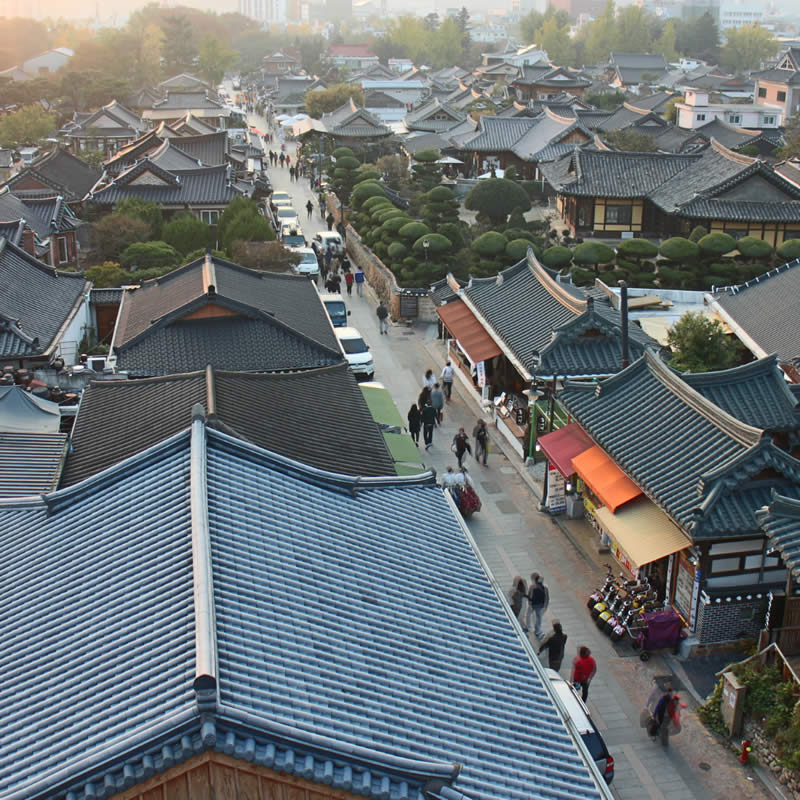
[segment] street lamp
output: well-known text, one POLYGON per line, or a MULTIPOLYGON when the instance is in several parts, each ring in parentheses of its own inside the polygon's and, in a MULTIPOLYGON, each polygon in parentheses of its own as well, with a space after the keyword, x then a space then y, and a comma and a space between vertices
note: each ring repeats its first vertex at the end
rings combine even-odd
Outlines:
POLYGON ((426 238, 428 237, 424 238, 422 243, 425 255, 425 258, 427 264, 428 262, 428 255, 430 244, 430 242, 428 238, 426 238))

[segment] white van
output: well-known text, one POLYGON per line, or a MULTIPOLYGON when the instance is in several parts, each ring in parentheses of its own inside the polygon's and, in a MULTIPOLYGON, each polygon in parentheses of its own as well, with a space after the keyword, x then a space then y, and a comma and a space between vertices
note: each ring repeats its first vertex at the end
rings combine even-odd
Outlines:
POLYGON ((356 328, 350 327, 340 327, 333 329, 351 370, 358 380, 372 380, 374 373, 374 363, 368 347, 363 338, 356 328))

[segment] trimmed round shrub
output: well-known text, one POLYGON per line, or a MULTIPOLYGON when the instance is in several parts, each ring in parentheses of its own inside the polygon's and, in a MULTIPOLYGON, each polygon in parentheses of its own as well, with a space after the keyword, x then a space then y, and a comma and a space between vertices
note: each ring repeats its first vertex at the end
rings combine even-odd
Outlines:
POLYGON ((391 218, 400 217, 408 219, 406 212, 397 208, 388 208, 380 207, 375 216, 375 219, 382 224, 384 222, 391 218))
POLYGON ((405 258, 404 257, 403 262, 404 266, 411 269, 411 270, 415 269, 418 265, 417 259, 412 256, 409 256, 405 258))
POLYGON ((488 231, 473 241, 472 245, 472 249, 480 255, 487 257, 497 256, 504 252, 508 243, 507 239, 501 234, 495 231, 488 231))
POLYGON ((505 249, 505 255, 515 263, 519 262, 527 257, 528 248, 533 248, 532 243, 527 239, 518 238, 508 242, 505 249))
POLYGON ((134 266, 141 269, 160 268, 174 266, 182 262, 182 258, 178 251, 164 241, 132 243, 123 251, 120 257, 120 265, 126 268, 134 266))
POLYGON ((394 261, 400 261, 408 255, 408 248, 400 242, 394 242, 389 245, 387 251, 390 258, 394 261))
POLYGON ((438 232, 445 236, 451 241, 453 248, 457 250, 464 247, 464 239, 462 234, 462 230, 460 225, 456 223, 444 223, 439 227, 438 232))
POLYGON ((387 244, 379 240, 372 245, 372 249, 376 255, 383 259, 387 255, 388 249, 387 244))
POLYGON ((743 257, 756 259, 769 257, 772 253, 773 248, 769 243, 762 239, 756 237, 746 236, 737 241, 736 246, 740 253, 743 257))
POLYGON ((414 242, 422 236, 432 233, 429 227, 423 223, 419 222, 410 222, 399 229, 398 233, 400 237, 410 242, 414 242))
POLYGON ((707 235, 708 233, 707 229, 702 226, 698 225, 691 232, 689 236, 689 240, 695 243, 698 243, 700 239, 707 235))
POLYGON ((356 185, 368 180, 373 181, 371 180, 378 181, 381 177, 381 173, 376 170, 362 170, 357 174, 356 179, 356 185))
POLYGON ((425 201, 431 203, 446 203, 455 200, 456 197, 453 191, 447 187, 443 186, 436 186, 425 195, 425 201))
POLYGON ((555 269, 565 266, 571 263, 572 259, 572 252, 569 248, 559 245, 555 245, 544 250, 540 259, 545 266, 555 269))
POLYGON ((689 239, 681 237, 671 237, 664 241, 659 249, 660 254, 671 261, 682 263, 696 259, 699 254, 699 249, 697 244, 689 239))
POLYGON ((349 147, 342 146, 335 149, 332 154, 335 159, 339 159, 346 156, 353 157, 354 153, 349 147))
POLYGON ((573 251, 573 259, 576 263, 581 264, 595 265, 608 263, 614 259, 614 250, 610 247, 600 242, 592 241, 577 245, 573 251))
POLYGON ((638 238, 634 238, 621 241, 617 248, 617 253, 627 258, 631 258, 637 260, 645 258, 653 258, 658 255, 659 250, 658 246, 646 239, 638 238))
POLYGON ((777 251, 778 255, 788 260, 792 260, 800 257, 800 239, 788 239, 778 246, 777 251))
POLYGON ((706 256, 720 256, 735 250, 737 246, 735 239, 726 233, 715 232, 702 237, 697 243, 702 254, 706 256))
POLYGON ((377 197, 385 198, 385 193, 383 189, 378 183, 371 181, 367 181, 356 185, 351 194, 351 202, 355 207, 360 208, 364 202, 370 198, 377 197))
POLYGON ((428 241, 428 256, 436 254, 444 253, 452 249, 452 243, 443 235, 435 233, 431 233, 422 236, 415 241, 413 245, 413 252, 424 255, 425 249, 424 243, 428 241))
POLYGON ((370 213, 378 206, 392 206, 391 201, 382 192, 381 194, 368 197, 361 205, 361 212, 370 213))
POLYGON ((487 217, 495 224, 505 223, 507 217, 518 207, 523 212, 529 210, 531 206, 529 197, 523 189, 517 183, 504 179, 496 178, 482 179, 473 187, 465 199, 465 207, 487 217))
POLYGON ((594 282, 595 275, 593 271, 587 270, 580 267, 573 267, 571 271, 571 276, 574 283, 580 286, 586 285, 594 282))
POLYGON ((383 234, 389 233, 395 235, 402 227, 410 222, 409 218, 405 216, 395 216, 386 220, 381 224, 380 229, 383 234))
POLYGON ((336 159, 336 171, 343 170, 351 172, 358 169, 360 167, 360 163, 354 156, 345 156, 336 159))
POLYGON ((413 160, 422 163, 435 163, 441 156, 439 150, 430 149, 420 151, 413 156, 413 160))

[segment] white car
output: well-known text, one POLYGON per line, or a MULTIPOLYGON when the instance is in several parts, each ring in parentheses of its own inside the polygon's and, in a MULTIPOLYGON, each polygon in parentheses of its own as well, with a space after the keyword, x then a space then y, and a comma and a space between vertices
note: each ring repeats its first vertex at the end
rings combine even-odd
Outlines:
POLYGON ((374 363, 368 347, 360 333, 355 327, 334 327, 334 332, 351 370, 358 380, 372 380, 374 373, 374 363))
POLYGON ((279 207, 275 213, 274 217, 275 221, 275 226, 277 230, 282 230, 285 225, 295 229, 300 227, 299 219, 293 208, 289 207, 279 207))
POLYGON ((282 191, 274 191, 270 196, 270 200, 274 205, 278 201, 287 200, 291 204, 291 196, 289 193, 282 191))
POLYGON ((284 247, 290 250, 296 250, 309 248, 301 228, 288 225, 282 225, 280 236, 279 238, 284 247))
POLYGON ((300 256, 300 262, 292 267, 295 274, 316 277, 319 272, 318 260, 312 248, 304 247, 299 247, 297 248, 291 248, 292 252, 300 256))
POLYGON ((344 251, 344 244, 340 235, 333 231, 326 231, 315 234, 312 245, 316 251, 324 255, 329 245, 330 246, 333 256, 341 255, 344 251))

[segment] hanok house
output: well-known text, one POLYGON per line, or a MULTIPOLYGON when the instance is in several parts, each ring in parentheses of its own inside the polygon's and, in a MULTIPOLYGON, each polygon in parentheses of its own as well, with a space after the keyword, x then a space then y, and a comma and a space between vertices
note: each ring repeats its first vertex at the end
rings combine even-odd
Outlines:
POLYGON ((249 373, 216 370, 210 367, 202 371, 139 380, 93 381, 82 395, 80 412, 72 433, 71 446, 60 486, 70 486, 143 451, 185 429, 187 416, 196 402, 214 411, 207 424, 242 440, 318 469, 350 475, 374 476, 395 474, 394 464, 385 441, 346 362, 333 366, 297 372, 249 373), (302 425, 287 425, 285 420, 293 418, 299 409, 315 409, 321 397, 325 398, 326 414, 308 414, 302 425))
POLYGON ((80 224, 61 196, 20 199, 6 186, 0 190, 0 220, 5 227, 12 223, 12 230, 7 237, 12 243, 21 247, 31 255, 53 266, 78 266, 78 252, 77 229, 80 224))
POLYGON ((45 366, 58 356, 69 366, 78 362, 80 344, 90 324, 88 313, 88 295, 91 284, 79 273, 59 271, 39 261, 24 250, 4 238, 0 238, 0 358, 3 364, 12 364, 26 368, 45 366))
MULTIPOLYGON (((434 287, 433 296, 442 325, 448 356, 456 369, 456 376, 474 400, 491 402, 496 426, 520 457, 532 456, 537 434, 543 432, 545 423, 552 428, 554 410, 547 399, 539 405, 533 405, 530 390, 534 383, 547 383, 552 397, 552 386, 566 378, 594 378, 616 374, 623 366, 622 341, 622 319, 605 294, 594 298, 558 274, 543 267, 529 249, 528 258, 498 274, 497 278, 473 279, 464 286, 450 278, 434 287)), ((657 344, 636 325, 630 325, 628 358, 637 358, 648 348, 657 348, 657 344)))
POLYGON ((78 158, 59 146, 53 150, 39 157, 34 162, 11 177, 6 183, 17 197, 24 199, 60 196, 75 212, 83 199, 101 177, 101 171, 78 158))
POLYGON ((264 56, 262 70, 264 76, 269 77, 286 74, 291 72, 297 67, 298 63, 296 59, 289 55, 281 52, 276 52, 268 56, 264 56))
POLYGON ((697 225, 738 238, 747 235, 758 237, 775 246, 800 234, 800 190, 766 162, 734 152, 715 141, 700 153, 674 154, 578 150, 551 162, 542 162, 539 167, 545 179, 558 195, 558 207, 564 222, 575 235, 620 236, 624 234, 655 237, 686 236, 697 225))
POLYGON ((519 75, 512 80, 510 84, 515 93, 517 100, 525 102, 532 100, 548 99, 562 93, 567 92, 576 97, 582 98, 587 88, 592 82, 579 72, 565 67, 557 67, 549 64, 522 65, 519 75))
POLYGON ((651 139, 658 152, 679 152, 694 147, 700 147, 707 143, 708 139, 694 135, 691 131, 685 131, 666 121, 657 113, 630 103, 625 103, 616 110, 604 116, 599 116, 592 112, 588 114, 578 112, 577 116, 590 128, 604 135, 625 131, 632 132, 651 139))
MULTIPOLYGON (((211 225, 216 225, 219 216, 233 199, 244 194, 234 183, 233 171, 230 165, 176 169, 166 169, 146 156, 106 184, 95 189, 86 198, 86 205, 109 211, 128 198, 135 198, 156 203, 161 209, 167 219, 179 213, 189 212, 211 225)), ((178 151, 171 155, 189 159, 178 151)))
MULTIPOLYGON (((0 555, 7 566, 0 581, 1 635, 17 665, 0 687, 7 733, 0 742, 0 795, 35 800, 57 797, 180 798, 302 795, 327 800, 452 798, 494 800, 610 799, 611 795, 577 731, 570 729, 545 673, 498 588, 476 556, 471 535, 431 472, 417 477, 360 477, 314 468, 221 432, 196 405, 187 429, 68 489, 3 505, 0 512, 0 555), (523 719, 526 735, 510 738, 509 731, 523 719)), ((296 408, 298 423, 309 410, 296 408)))
POLYGON ((730 328, 740 341, 759 359, 771 354, 776 354, 780 366, 794 383, 800 384, 800 323, 798 317, 798 298, 800 294, 800 260, 797 259, 740 285, 721 288, 715 294, 706 296, 710 306, 730 328))
POLYGON ((69 141, 72 152, 98 152, 108 157, 143 133, 147 127, 140 117, 115 100, 92 113, 74 112, 72 120, 65 125, 60 135, 69 141))
POLYGON ((800 412, 774 356, 723 372, 678 375, 656 356, 647 353, 622 372, 597 384, 567 381, 558 400, 591 439, 587 450, 571 458, 588 516, 621 565, 634 575, 641 570, 654 576, 660 595, 679 612, 701 646, 756 636, 765 625, 771 598, 786 598, 787 570, 779 555, 775 554, 757 519, 756 511, 770 502, 772 490, 796 499, 800 494, 800 412))
POLYGON ((481 173, 493 168, 505 169, 510 166, 514 167, 520 177, 527 179, 537 179, 541 177, 538 166, 541 161, 552 160, 565 153, 571 153, 575 146, 591 141, 592 135, 576 117, 562 117, 547 109, 535 118, 523 117, 514 118, 487 116, 481 117, 474 135, 461 141, 460 149, 463 154, 462 159, 469 163, 474 171, 481 173))
POLYGON ((303 119, 294 125, 296 136, 301 139, 319 137, 325 137, 331 141, 334 147, 343 146, 354 148, 357 154, 362 153, 364 149, 376 144, 392 135, 392 129, 383 123, 379 119, 364 108, 357 105, 352 99, 333 112, 323 114, 320 120, 309 118, 303 119))
POLYGON ((424 103, 415 109, 407 112, 404 118, 406 128, 411 131, 438 133, 446 131, 459 125, 467 119, 467 114, 449 105, 436 97, 424 103))
POLYGON ((227 122, 231 115, 230 109, 220 102, 212 97, 208 91, 167 91, 164 99, 155 103, 150 108, 142 110, 142 118, 156 124, 161 121, 172 122, 180 119, 190 112, 194 117, 201 119, 215 130, 227 128, 227 122))
POLYGON ((208 365, 220 369, 255 372, 308 369, 341 363, 344 359, 325 310, 312 283, 304 277, 251 270, 208 255, 165 275, 125 289, 111 346, 110 365, 135 377, 149 377, 202 370, 208 365))
POLYGON ((606 74, 610 87, 636 93, 641 85, 654 86, 663 85, 668 69, 668 65, 662 54, 652 54, 612 52, 606 74))

